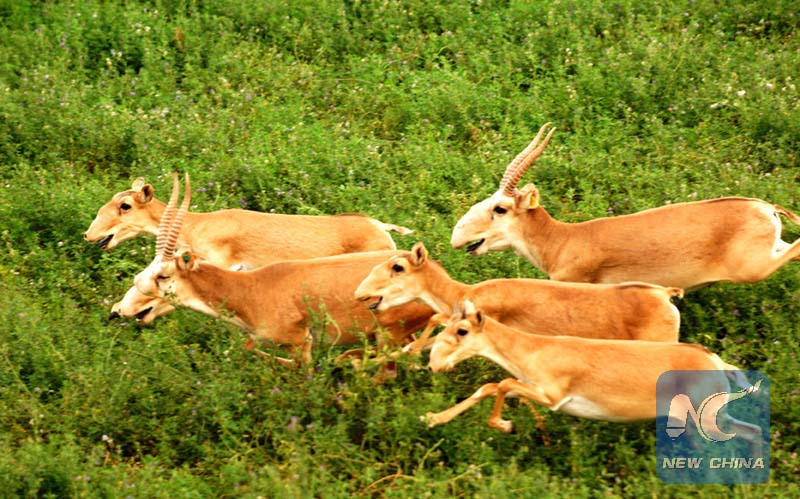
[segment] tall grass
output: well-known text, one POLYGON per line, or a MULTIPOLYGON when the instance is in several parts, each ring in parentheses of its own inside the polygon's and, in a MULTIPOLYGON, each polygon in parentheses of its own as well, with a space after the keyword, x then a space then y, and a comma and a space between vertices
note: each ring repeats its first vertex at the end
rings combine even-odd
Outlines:
MULTIPOLYGON (((794 263, 757 285, 714 284, 682 300, 682 340, 704 344, 733 364, 767 373, 772 383, 771 479, 759 486, 667 486, 655 474, 653 424, 612 425, 546 412, 546 435, 536 430, 528 409, 511 402, 508 413, 520 433, 502 435, 487 427, 488 402, 442 427, 427 430, 418 416, 440 409, 506 373, 476 358, 448 374, 432 375, 403 360, 397 381, 374 385, 375 367, 359 370, 333 364, 339 350, 318 346, 312 370, 287 370, 244 352, 241 330, 190 311, 180 311, 144 328, 106 320, 109 309, 153 256, 152 240, 136 239, 107 254, 81 240, 98 207, 141 175, 165 198, 172 170, 191 172, 197 212, 236 206, 283 213, 359 212, 417 229, 415 235, 395 238, 404 249, 421 239, 454 277, 471 283, 498 276, 543 276, 510 252, 471 258, 448 245, 452 225, 470 205, 495 190, 502 169, 546 120, 559 127, 547 151, 525 181, 536 181, 548 210, 565 222, 626 213, 668 203, 728 195, 757 196, 800 211, 800 131, 798 13, 795 2, 515 1, 345 1, 239 2, 233 1, 45 2, 0 0, 0 467, 0 491, 11 497, 257 497, 428 497, 646 496, 798 497, 800 402, 797 322, 800 279, 794 263)), ((787 241, 800 233, 789 226, 787 241)))

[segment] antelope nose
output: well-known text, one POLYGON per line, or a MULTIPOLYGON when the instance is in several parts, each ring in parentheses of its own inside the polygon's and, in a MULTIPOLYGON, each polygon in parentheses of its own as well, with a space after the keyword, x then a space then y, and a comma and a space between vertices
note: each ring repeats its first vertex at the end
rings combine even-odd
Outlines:
POLYGON ((85 240, 89 241, 88 240, 87 232, 84 232, 83 235, 84 240, 85 240))

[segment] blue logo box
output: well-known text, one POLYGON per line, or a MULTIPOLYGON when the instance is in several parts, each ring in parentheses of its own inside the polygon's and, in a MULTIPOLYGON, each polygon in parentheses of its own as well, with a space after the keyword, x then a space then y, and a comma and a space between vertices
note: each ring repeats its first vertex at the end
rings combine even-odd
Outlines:
POLYGON ((747 484, 764 483, 769 479, 770 387, 768 377, 757 371, 676 371, 663 372, 657 383, 656 454, 656 471, 663 482, 674 484, 747 484))

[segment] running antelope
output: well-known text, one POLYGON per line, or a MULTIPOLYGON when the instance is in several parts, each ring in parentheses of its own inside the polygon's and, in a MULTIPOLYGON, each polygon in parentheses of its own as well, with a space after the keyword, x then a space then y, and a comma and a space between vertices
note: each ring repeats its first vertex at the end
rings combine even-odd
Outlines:
POLYGON ((577 223, 563 223, 552 218, 541 205, 539 193, 533 183, 517 190, 517 183, 546 147, 554 129, 540 142, 549 123, 542 127, 536 137, 508 166, 495 193, 472 207, 457 223, 452 234, 451 243, 454 248, 465 247, 472 255, 510 248, 555 280, 581 282, 606 282, 642 281, 689 290, 717 281, 755 282, 766 278, 787 262, 800 259, 800 239, 790 245, 781 239, 781 215, 800 225, 800 217, 780 206, 756 199, 732 197, 667 205, 632 214, 577 223))
MULTIPOLYGON (((176 211, 177 187, 161 219, 157 238, 156 255, 151 264, 135 277, 136 293, 128 292, 118 307, 118 314, 125 316, 141 315, 154 299, 186 306, 200 312, 225 319, 249 331, 251 336, 248 345, 252 347, 256 341, 268 341, 289 346, 294 357, 304 363, 310 362, 312 342, 310 327, 315 318, 325 318, 325 331, 332 344, 347 345, 359 343, 362 333, 373 337, 379 325, 389 332, 388 344, 399 344, 427 323, 434 311, 424 305, 414 304, 374 316, 366 305, 354 300, 354 290, 376 264, 394 255, 396 251, 365 252, 304 260, 293 260, 273 263, 252 271, 231 271, 201 260, 190 251, 174 254, 191 198, 191 192, 187 175, 185 196, 180 208, 176 211)), ((293 363, 292 359, 278 358, 281 363, 293 363)))
MULTIPOLYGON (((467 358, 481 356, 498 364, 514 376, 495 383, 485 384, 467 399, 439 413, 427 413, 424 419, 430 427, 446 423, 487 397, 496 396, 494 408, 489 419, 489 426, 506 433, 513 431, 513 422, 500 418, 505 396, 521 396, 554 410, 585 418, 616 422, 628 422, 656 418, 656 384, 660 375, 671 370, 726 371, 725 374, 703 376, 702 385, 709 394, 730 392, 729 377, 745 385, 751 392, 756 390, 736 367, 726 363, 702 346, 692 344, 588 339, 564 336, 543 336, 526 333, 506 326, 486 316, 470 302, 462 302, 446 324, 446 328, 435 338, 428 366, 435 372, 446 371, 467 358)), ((752 449, 758 449, 761 441, 761 427, 734 419, 728 413, 719 413, 719 420, 750 444, 752 449)), ((684 386, 680 391, 691 396, 697 386, 684 386)))
MULTIPOLYGON (((205 213, 186 213, 179 239, 182 245, 189 247, 202 259, 217 266, 234 269, 254 269, 267 264, 290 259, 297 260, 365 251, 394 250, 395 245, 387 230, 409 235, 411 230, 357 214, 324 216, 270 214, 238 209, 231 209, 205 213)), ((96 242, 103 249, 111 249, 121 242, 145 234, 156 235, 166 205, 154 197, 154 188, 139 177, 130 190, 117 193, 110 202, 100 208, 96 217, 84 235, 85 240, 96 242)), ((144 324, 174 310, 173 306, 155 297, 150 297, 150 305, 141 309, 147 311, 137 318, 144 324)), ((144 301, 145 296, 135 296, 138 291, 132 288, 126 293, 138 302, 144 301)), ((122 301, 112 305, 111 317, 118 317, 122 301)), ((176 171, 173 176, 173 193, 177 196, 178 176, 176 171)))
MULTIPOLYGON (((239 209, 228 209, 205 213, 188 213, 179 237, 180 242, 190 247, 202 258, 221 267, 256 268, 266 264, 289 259, 304 259, 365 251, 392 250, 396 247, 387 230, 409 235, 410 230, 396 225, 384 223, 364 215, 354 214, 323 216, 272 214, 239 209)), ((111 249, 121 242, 144 234, 157 235, 159 222, 165 210, 165 203, 155 198, 153 186, 138 178, 129 190, 116 193, 109 202, 99 209, 96 217, 84 234, 86 240, 95 243, 104 249, 111 249)), ((178 175, 174 173, 173 184, 178 185, 178 175)))
MULTIPOLYGON (((482 308, 487 315, 509 326, 544 335, 571 335, 592 338, 625 339, 677 342, 680 322, 679 312, 669 299, 675 296, 682 297, 682 290, 641 283, 603 284, 569 283, 535 279, 494 279, 471 285, 453 280, 442 266, 430 258, 423 243, 417 242, 410 251, 402 251, 374 267, 356 291, 356 298, 369 303, 371 310, 383 311, 412 302, 420 302, 430 307, 438 313, 437 321, 447 317, 459 301, 469 300, 482 308)), ((436 325, 430 325, 415 343, 406 347, 406 351, 418 351, 429 345, 428 336, 436 325)))

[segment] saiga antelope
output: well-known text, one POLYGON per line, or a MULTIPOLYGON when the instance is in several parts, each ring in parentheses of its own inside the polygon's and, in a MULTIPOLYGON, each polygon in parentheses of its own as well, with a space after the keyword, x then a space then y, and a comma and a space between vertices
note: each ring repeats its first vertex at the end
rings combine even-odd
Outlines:
MULTIPOLYGON (((202 259, 217 266, 234 269, 254 269, 270 263, 291 259, 297 260, 357 252, 396 249, 388 230, 408 235, 412 230, 357 214, 326 216, 315 216, 271 214, 239 209, 230 209, 204 213, 187 213, 179 238, 181 244, 190 248, 202 259)), ((99 209, 96 217, 84 235, 85 239, 96 243, 104 249, 111 249, 123 241, 145 234, 156 235, 166 205, 154 197, 154 187, 138 177, 129 190, 115 194, 109 202, 99 209)), ((141 308, 147 311, 139 318, 144 324, 175 309, 169 304, 152 296, 150 306, 141 308)), ((111 317, 119 315, 120 301, 112 306, 111 317)), ((173 173, 173 192, 177 195, 178 173, 173 173)), ((137 291, 132 287, 126 294, 136 295, 137 291)), ((146 298, 130 296, 140 302, 146 298)))
MULTIPOLYGON (((240 209, 227 209, 206 213, 187 213, 179 238, 180 243, 190 247, 202 258, 220 267, 256 268, 266 264, 289 259, 304 259, 367 251, 392 250, 396 247, 387 230, 409 235, 410 230, 396 225, 384 223, 364 215, 354 214, 323 216, 272 214, 240 209)), ((85 239, 105 249, 111 249, 121 242, 144 234, 157 235, 157 229, 166 204, 154 197, 154 188, 139 177, 129 190, 116 193, 110 201, 100 208, 94 220, 84 234, 85 239)), ((173 177, 173 185, 179 184, 176 172, 173 177)))
MULTIPOLYGON (((156 255, 151 264, 135 277, 136 294, 129 292, 119 305, 118 312, 125 317, 140 314, 153 298, 183 305, 198 311, 227 320, 249 331, 251 336, 250 346, 255 341, 269 341, 290 347, 294 357, 305 363, 311 360, 312 337, 309 329, 316 313, 325 318, 325 331, 332 344, 347 345, 359 343, 360 332, 372 337, 379 326, 389 331, 389 344, 399 344, 427 322, 434 312, 424 305, 414 304, 376 316, 363 304, 354 299, 354 289, 376 264, 394 255, 396 251, 367 252, 304 260, 294 260, 274 263, 251 271, 231 271, 200 260, 188 250, 174 256, 184 217, 188 209, 191 192, 187 175, 185 196, 180 208, 175 213, 176 189, 161 219, 157 239, 156 255)), ((278 359, 284 363, 292 363, 290 359, 278 359)))
MULTIPOLYGON (((725 362, 702 346, 692 344, 588 339, 564 336, 542 336, 525 333, 501 324, 486 316, 470 302, 462 302, 435 340, 428 365, 435 372, 446 371, 467 358, 481 356, 498 364, 514 376, 495 383, 485 384, 467 399, 439 413, 427 413, 424 419, 430 427, 446 423, 487 397, 496 396, 496 401, 488 425, 509 434, 514 424, 500 417, 505 397, 513 395, 524 397, 553 410, 584 418, 616 422, 629 422, 656 418, 656 384, 661 374, 670 370, 725 371, 725 374, 703 376, 702 385, 710 393, 730 392, 729 376, 755 390, 737 368, 725 362)), ((726 413, 720 413, 726 424, 759 452, 762 429, 755 425, 737 420, 726 413)), ((682 387, 683 393, 692 394, 695 386, 682 387)))
MULTIPOLYGON (((460 300, 469 300, 481 308, 489 316, 509 326, 543 335, 571 335, 591 338, 632 339, 677 342, 680 322, 679 312, 669 298, 682 295, 682 290, 641 283, 607 284, 568 283, 536 279, 494 279, 470 285, 453 280, 442 266, 430 258, 423 243, 417 242, 410 251, 402 251, 376 266, 356 290, 356 298, 369 303, 372 310, 383 311, 415 301, 425 304, 446 318, 460 300)), ((428 343, 427 335, 433 330, 430 326, 414 344, 405 347, 410 351, 422 350, 428 343)))
POLYGON ((563 223, 552 218, 541 205, 539 193, 532 183, 517 190, 518 181, 546 147, 554 129, 539 143, 548 124, 544 124, 534 140, 508 165, 495 194, 471 207, 457 223, 452 234, 451 243, 454 248, 466 247, 472 255, 510 248, 555 280, 579 282, 606 282, 642 281, 689 290, 715 281, 754 282, 764 279, 787 262, 800 259, 800 239, 789 245, 781 239, 782 224, 779 215, 783 215, 796 224, 800 224, 800 217, 780 206, 756 199, 732 197, 673 204, 626 215, 596 219, 580 223, 563 223))

